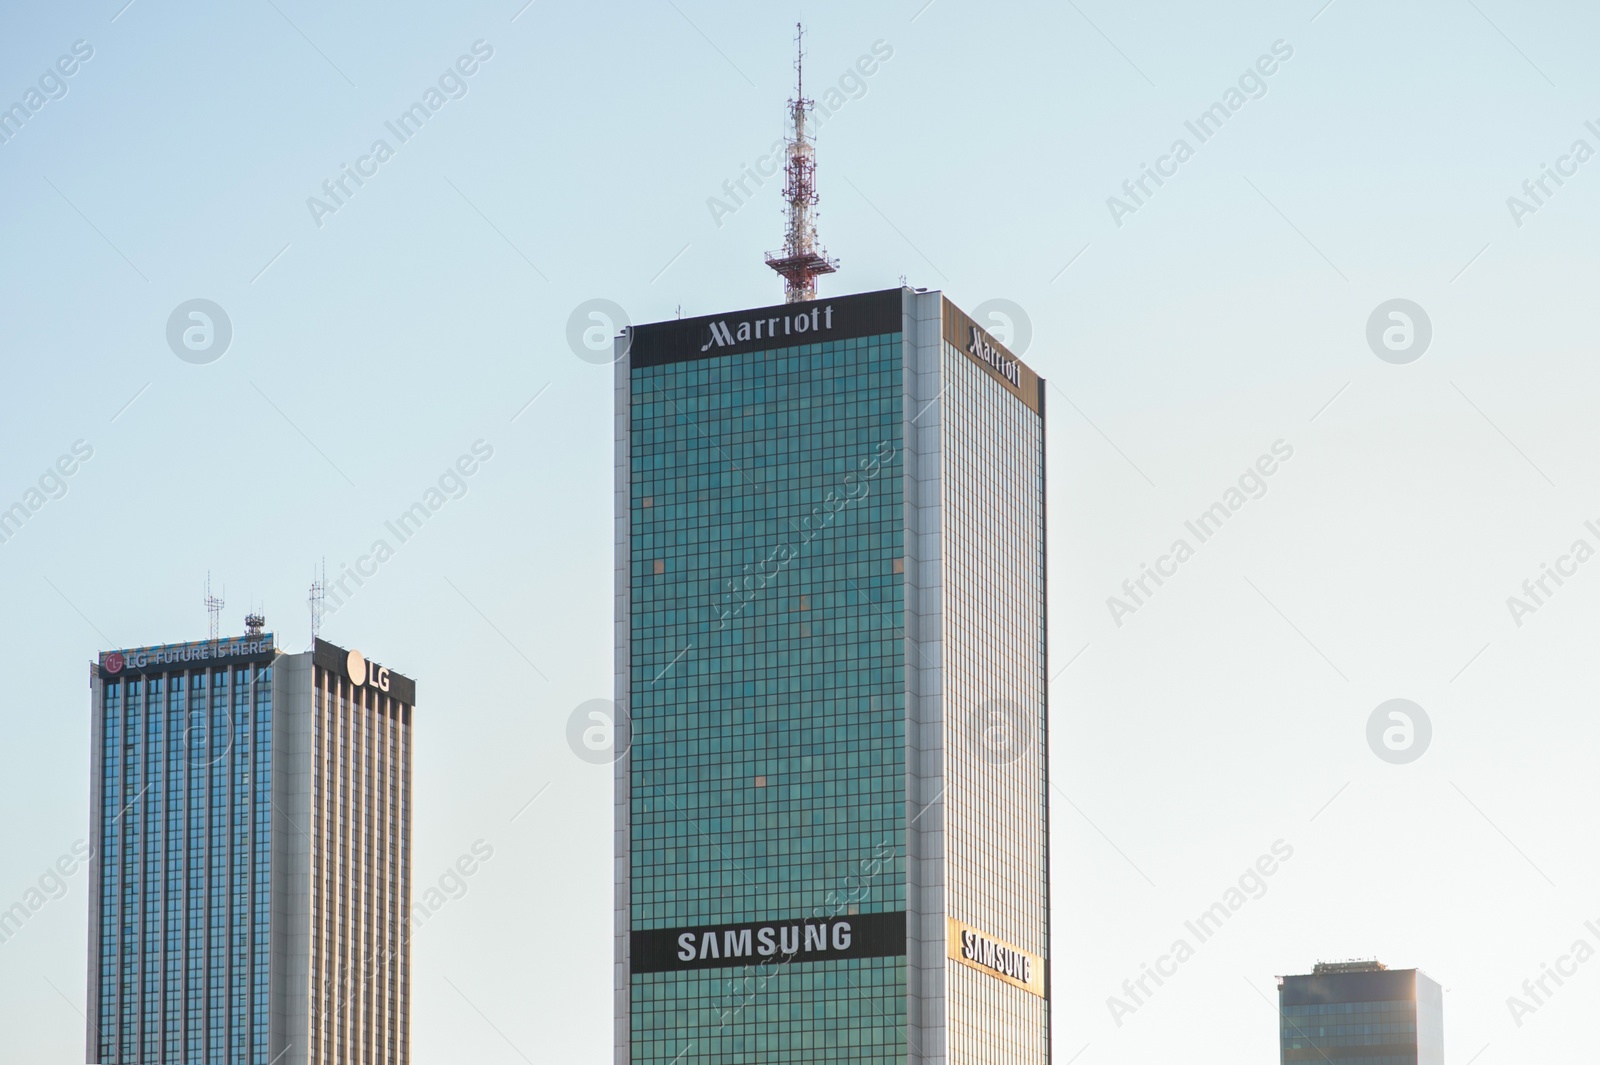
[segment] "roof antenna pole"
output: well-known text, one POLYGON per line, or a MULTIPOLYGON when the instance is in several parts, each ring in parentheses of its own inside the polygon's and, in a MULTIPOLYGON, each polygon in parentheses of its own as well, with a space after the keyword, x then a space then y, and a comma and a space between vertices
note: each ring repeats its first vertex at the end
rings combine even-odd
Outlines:
POLYGON ((208 613, 209 623, 209 640, 218 641, 220 634, 220 615, 225 603, 222 597, 213 596, 211 592, 211 576, 208 570, 203 601, 208 613))
POLYGON ((308 596, 308 602, 310 613, 312 645, 314 646, 320 632, 320 628, 324 606, 326 585, 325 558, 321 561, 321 569, 320 576, 315 576, 310 588, 308 596))
POLYGON ((815 208, 817 204, 815 150, 807 125, 807 113, 813 109, 814 102, 803 95, 803 27, 797 22, 796 96, 788 102, 793 131, 787 142, 786 180, 784 190, 788 218, 784 246, 781 252, 767 253, 766 264, 784 279, 786 303, 814 300, 817 294, 817 276, 837 271, 839 261, 829 258, 818 242, 815 208))

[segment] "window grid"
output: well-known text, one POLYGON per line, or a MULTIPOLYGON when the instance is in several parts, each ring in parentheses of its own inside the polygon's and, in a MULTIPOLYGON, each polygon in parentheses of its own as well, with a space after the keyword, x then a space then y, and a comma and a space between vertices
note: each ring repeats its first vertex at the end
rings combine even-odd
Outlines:
MULTIPOLYGON (((630 500, 630 918, 634 929, 905 910, 905 765, 903 605, 902 342, 896 333, 631 369, 629 422, 630 500), (885 852, 894 859, 864 881, 863 866, 885 852)), ((905 1060, 905 958, 889 957, 633 976, 630 995, 632 1061, 670 1064, 693 1042, 695 1059, 728 1065, 796 1059, 886 1063, 905 1060)))
POLYGON ((99 1060, 120 1065, 147 1062, 203 1062, 221 1065, 266 1065, 269 954, 272 754, 271 666, 246 665, 180 669, 104 681, 100 709, 100 938, 94 946, 99 993, 96 1009, 99 1060))

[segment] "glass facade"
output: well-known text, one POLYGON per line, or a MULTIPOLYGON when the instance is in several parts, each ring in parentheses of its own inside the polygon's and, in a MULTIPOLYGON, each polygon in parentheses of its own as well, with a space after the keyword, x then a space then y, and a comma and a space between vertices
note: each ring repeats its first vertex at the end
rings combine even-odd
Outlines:
POLYGON ((1284 1062, 1333 1060, 1368 1065, 1415 1065, 1416 1003, 1409 1000, 1314 1004, 1284 1007, 1282 1014, 1284 1062), (1404 1053, 1393 1053, 1397 1045, 1408 1045, 1404 1053))
MULTIPOLYGON (((632 368, 629 404, 629 705, 632 733, 628 784, 631 833, 629 920, 635 930, 754 921, 780 921, 905 911, 905 776, 903 599, 902 346, 898 332, 632 368)), ((634 973, 629 989, 632 1061, 668 1064, 682 1057, 725 1063, 818 1060, 894 1063, 905 1059, 905 957, 901 955, 732 966, 686 972, 634 973)))
POLYGON ((1283 977, 1280 981, 1280 1038, 1282 1063, 1331 1062, 1335 1065, 1442 1065, 1442 998, 1439 985, 1418 970, 1393 970, 1344 962, 1307 975, 1283 977))
POLYGON ((97 940, 91 944, 91 1053, 105 1063, 166 1062, 268 1065, 272 818, 272 667, 238 664, 184 668, 107 680, 100 687, 97 730, 97 940))

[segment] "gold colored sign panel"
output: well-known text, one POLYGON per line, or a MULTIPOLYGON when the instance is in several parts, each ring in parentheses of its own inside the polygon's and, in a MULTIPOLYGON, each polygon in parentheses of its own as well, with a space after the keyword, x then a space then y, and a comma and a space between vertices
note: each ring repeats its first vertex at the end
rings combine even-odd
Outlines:
POLYGON ((1012 946, 954 918, 947 918, 947 957, 1040 997, 1046 997, 1044 958, 1012 946))

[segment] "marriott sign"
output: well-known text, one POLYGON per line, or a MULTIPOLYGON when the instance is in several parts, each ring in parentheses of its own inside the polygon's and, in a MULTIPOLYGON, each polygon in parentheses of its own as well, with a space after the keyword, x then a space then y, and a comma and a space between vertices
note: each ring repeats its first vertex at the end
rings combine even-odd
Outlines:
POLYGON ((708 322, 709 336, 700 348, 701 353, 716 347, 730 347, 753 340, 778 338, 780 322, 783 336, 831 331, 833 327, 833 307, 831 303, 819 308, 814 306, 797 314, 784 314, 738 321, 735 329, 730 327, 727 318, 708 322))

